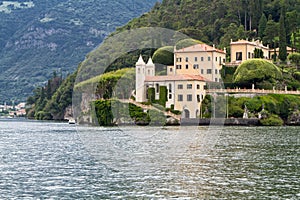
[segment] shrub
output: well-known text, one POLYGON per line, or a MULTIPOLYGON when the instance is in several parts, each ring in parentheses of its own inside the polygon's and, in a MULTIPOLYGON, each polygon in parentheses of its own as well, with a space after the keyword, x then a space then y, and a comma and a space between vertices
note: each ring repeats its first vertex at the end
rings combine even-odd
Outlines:
POLYGON ((165 65, 173 65, 174 63, 174 52, 173 54, 174 48, 171 46, 167 46, 165 47, 159 48, 153 55, 153 62, 165 65))
POLYGON ((238 106, 230 106, 229 109, 229 117, 232 117, 239 118, 243 117, 244 110, 240 107, 238 106))
POLYGON ((150 120, 150 125, 165 125, 166 121, 166 118, 163 113, 155 110, 149 110, 148 113, 150 120))
POLYGON ((159 99, 158 103, 163 106, 165 107, 166 106, 167 98, 168 93, 167 88, 166 86, 160 86, 160 90, 159 99))
POLYGON ((155 101, 155 88, 148 88, 148 89, 147 93, 148 91, 147 96, 149 103, 154 103, 155 101))
POLYGON ((282 126, 284 123, 282 119, 277 115, 271 115, 271 116, 265 119, 260 120, 261 125, 266 126, 282 126))
POLYGON ((252 86, 250 85, 254 83, 265 82, 264 84, 266 84, 266 82, 273 83, 277 81, 275 80, 281 80, 282 78, 282 74, 279 68, 273 64, 267 61, 260 59, 252 59, 244 62, 238 67, 234 75, 234 82, 243 85, 252 86))
POLYGON ((300 72, 295 72, 293 75, 296 80, 300 81, 300 72))
POLYGON ((289 55, 288 58, 290 61, 296 64, 296 66, 299 66, 300 62, 300 53, 293 53, 289 55))

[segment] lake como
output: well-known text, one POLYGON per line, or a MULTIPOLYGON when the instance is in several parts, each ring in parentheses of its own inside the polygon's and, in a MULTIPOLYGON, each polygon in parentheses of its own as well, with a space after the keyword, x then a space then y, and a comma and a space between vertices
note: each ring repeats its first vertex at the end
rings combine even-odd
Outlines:
POLYGON ((111 128, 78 126, 65 123, 55 123, 20 120, 0 120, 0 199, 300 199, 300 127, 115 127, 111 128))

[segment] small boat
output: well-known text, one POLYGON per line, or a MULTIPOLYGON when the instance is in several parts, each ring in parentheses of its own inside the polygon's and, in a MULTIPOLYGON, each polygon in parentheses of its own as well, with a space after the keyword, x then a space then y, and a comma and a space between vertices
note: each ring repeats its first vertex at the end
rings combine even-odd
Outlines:
POLYGON ((69 124, 76 124, 76 122, 74 118, 70 118, 68 121, 69 124))

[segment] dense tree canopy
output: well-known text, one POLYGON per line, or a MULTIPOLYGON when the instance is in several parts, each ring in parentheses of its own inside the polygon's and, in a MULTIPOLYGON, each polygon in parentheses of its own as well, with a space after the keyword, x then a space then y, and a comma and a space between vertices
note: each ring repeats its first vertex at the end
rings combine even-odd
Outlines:
MULTIPOLYGON (((287 0, 283 1, 279 0, 254 0, 250 1, 230 0, 204 1, 206 0, 163 0, 161 4, 158 3, 152 10, 152 11, 139 18, 133 20, 123 27, 118 29, 119 31, 142 27, 163 27, 178 30, 196 39, 198 39, 206 43, 213 43, 217 45, 221 45, 221 38, 223 37, 231 31, 235 31, 231 37, 233 38, 237 37, 235 34, 244 35, 244 38, 256 38, 258 37, 263 38, 267 35, 263 29, 267 28, 266 21, 266 16, 271 16, 269 20, 273 20, 276 25, 279 21, 283 4, 285 7, 287 19, 291 25, 286 24, 288 37, 292 33, 299 29, 300 21, 298 16, 300 12, 299 0, 287 0), (241 26, 243 29, 244 33, 237 32, 237 29, 241 26), (228 27, 236 27, 233 29, 228 29, 228 27)), ((278 31, 274 29, 273 30, 278 37, 279 35, 278 31)), ((274 37, 268 41, 264 41, 271 44, 274 37)), ((231 40, 225 39, 228 43, 231 40)), ((225 47, 223 43, 221 47, 225 47)), ((288 39, 287 43, 290 44, 288 39)))

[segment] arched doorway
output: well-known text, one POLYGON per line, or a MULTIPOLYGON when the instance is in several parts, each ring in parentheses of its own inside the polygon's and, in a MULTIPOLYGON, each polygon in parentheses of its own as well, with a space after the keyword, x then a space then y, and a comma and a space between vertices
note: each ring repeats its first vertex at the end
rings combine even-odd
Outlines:
POLYGON ((196 116, 195 114, 196 118, 198 118, 200 117, 200 113, 198 109, 196 111, 196 116))
POLYGON ((184 109, 184 113, 182 114, 184 114, 184 118, 189 119, 190 117, 190 111, 188 109, 184 109))

